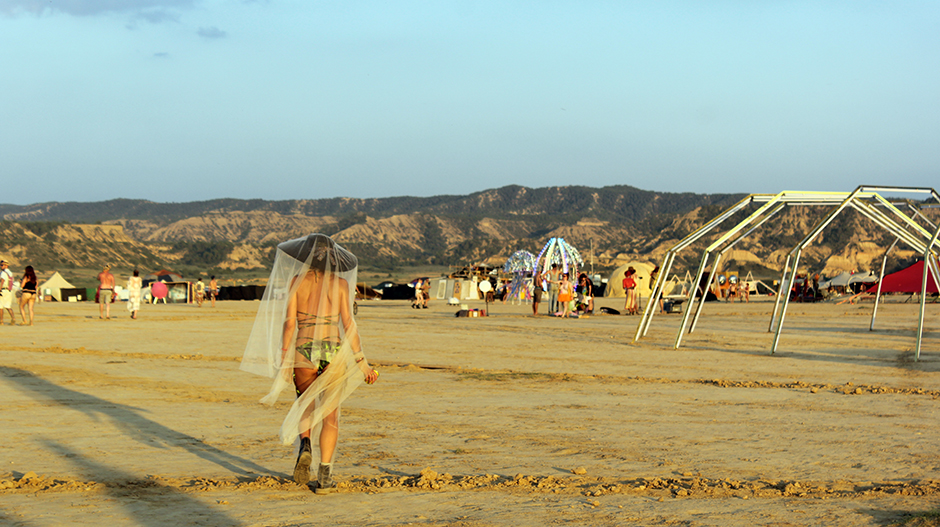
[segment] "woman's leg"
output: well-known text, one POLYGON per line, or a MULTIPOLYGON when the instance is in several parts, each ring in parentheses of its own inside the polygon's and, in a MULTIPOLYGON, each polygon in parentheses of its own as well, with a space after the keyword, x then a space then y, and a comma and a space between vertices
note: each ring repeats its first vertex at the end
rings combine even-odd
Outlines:
MULTIPOLYGON (((294 368, 294 382, 298 394, 303 394, 306 390, 317 378, 317 370, 304 368, 294 368)), ((308 422, 310 413, 312 413, 314 409, 313 405, 310 405, 301 418, 301 423, 308 422)), ((300 437, 309 439, 310 435, 309 427, 307 427, 300 433, 300 437)))
POLYGON ((35 299, 32 294, 31 297, 28 302, 29 324, 31 326, 33 325, 34 319, 34 307, 35 299))
MULTIPOLYGON (((310 468, 312 461, 312 457, 310 441, 309 415, 313 410, 312 404, 304 413, 300 422, 303 429, 300 435, 300 449, 294 469, 294 479, 297 484, 306 485, 310 480, 310 468)), ((294 368, 294 381, 298 396, 303 393, 310 386, 317 376, 317 370, 302 368, 294 368)))
POLYGON ((22 324, 25 325, 28 323, 26 319, 27 318, 24 310, 24 306, 26 294, 23 294, 19 300, 18 305, 19 303, 19 310, 23 321, 22 324))
POLYGON ((331 463, 332 458, 338 439, 338 411, 335 410, 324 418, 321 428, 320 439, 319 437, 321 458, 321 463, 331 463))

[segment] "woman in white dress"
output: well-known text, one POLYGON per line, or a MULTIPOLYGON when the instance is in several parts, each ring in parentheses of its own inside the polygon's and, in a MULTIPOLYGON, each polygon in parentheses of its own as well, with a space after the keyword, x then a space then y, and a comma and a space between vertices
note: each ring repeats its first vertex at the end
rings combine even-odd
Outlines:
POLYGON ((139 276, 139 271, 135 269, 133 272, 133 276, 128 279, 127 284, 127 289, 129 294, 127 307, 131 314, 131 319, 136 319, 140 308, 142 285, 142 280, 139 276))

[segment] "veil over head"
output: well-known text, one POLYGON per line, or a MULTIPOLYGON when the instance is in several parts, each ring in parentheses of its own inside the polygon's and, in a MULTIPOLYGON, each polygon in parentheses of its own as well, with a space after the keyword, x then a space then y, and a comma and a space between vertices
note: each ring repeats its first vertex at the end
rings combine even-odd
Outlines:
POLYGON ((283 242, 277 246, 272 270, 245 350, 240 369, 274 379, 271 389, 261 401, 272 406, 283 390, 294 388, 293 375, 295 368, 317 370, 325 359, 329 364, 316 379, 294 402, 281 428, 281 439, 284 444, 291 444, 301 432, 308 431, 315 435, 325 418, 341 404, 363 380, 362 372, 354 360, 362 354, 357 327, 352 316, 358 261, 354 255, 324 234, 312 234, 283 242))

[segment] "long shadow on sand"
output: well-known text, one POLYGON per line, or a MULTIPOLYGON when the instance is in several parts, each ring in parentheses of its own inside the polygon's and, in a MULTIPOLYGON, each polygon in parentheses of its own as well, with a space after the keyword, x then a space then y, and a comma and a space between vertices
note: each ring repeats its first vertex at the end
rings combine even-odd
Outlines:
POLYGON ((119 505, 136 524, 147 526, 186 525, 238 526, 242 524, 221 511, 214 510, 201 502, 176 489, 163 485, 153 480, 143 480, 119 469, 92 460, 74 452, 61 444, 48 440, 41 440, 45 446, 81 469, 81 471, 104 485, 106 493, 119 505))
POLYGON ((174 430, 143 416, 141 409, 116 403, 59 386, 22 369, 0 366, 0 375, 13 384, 20 390, 30 394, 37 400, 51 401, 66 408, 84 413, 90 418, 97 421, 103 417, 108 419, 114 426, 128 436, 150 447, 171 448, 180 448, 198 457, 216 464, 235 473, 242 474, 259 474, 280 475, 264 467, 206 444, 191 436, 174 430))
POLYGON ((34 524, 23 519, 15 518, 1 509, 0 510, 0 525, 8 526, 13 527, 30 527, 34 524))

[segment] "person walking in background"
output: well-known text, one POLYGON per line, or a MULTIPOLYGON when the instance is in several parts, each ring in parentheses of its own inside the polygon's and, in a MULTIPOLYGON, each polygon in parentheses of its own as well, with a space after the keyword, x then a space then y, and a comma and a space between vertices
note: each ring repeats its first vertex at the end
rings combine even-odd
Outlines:
POLYGON ((110 273, 111 266, 109 264, 104 267, 102 272, 97 275, 99 283, 97 295, 99 306, 99 319, 110 319, 110 307, 114 292, 115 280, 113 274, 110 273))
POLYGON ((422 287, 423 301, 422 308, 427 309, 430 295, 431 285, 430 279, 426 279, 422 287))
POLYGON ((412 308, 416 309, 420 309, 422 307, 423 299, 423 279, 418 279, 414 286, 415 294, 412 305, 412 308))
POLYGON ((10 325, 15 325, 15 318, 12 306, 14 296, 13 289, 13 274, 8 268, 8 262, 5 260, 0 260, 0 325, 3 325, 3 317, 4 311, 8 311, 10 315, 10 325))
POLYGON ((211 301, 211 307, 215 307, 216 298, 219 292, 219 288, 218 283, 214 275, 212 275, 210 279, 209 288, 209 293, 211 301))
POLYGON ((127 307, 131 314, 131 319, 136 319, 140 308, 142 289, 142 280, 139 276, 139 272, 136 268, 133 272, 133 276, 129 278, 127 282, 128 296, 128 302, 127 307))
POLYGON ((37 296, 38 282, 35 272, 32 266, 26 266, 23 277, 21 281, 21 292, 19 300, 19 308, 23 321, 22 325, 27 325, 32 326, 34 321, 34 304, 37 296))
POLYGON ((194 287, 194 294, 196 303, 199 308, 202 304, 205 298, 205 292, 206 288, 204 283, 200 277, 194 287))

